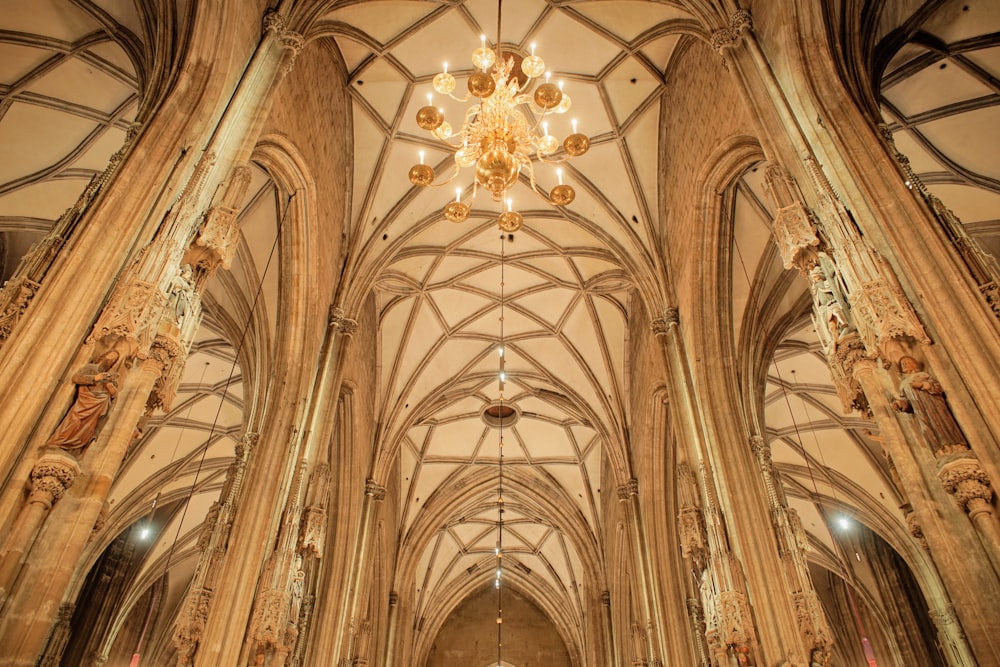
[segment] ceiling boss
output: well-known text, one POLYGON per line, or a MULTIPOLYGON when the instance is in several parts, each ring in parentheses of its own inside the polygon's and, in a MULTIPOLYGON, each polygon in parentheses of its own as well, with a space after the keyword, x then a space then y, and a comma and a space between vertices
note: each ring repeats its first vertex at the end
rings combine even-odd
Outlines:
POLYGON ((505 204, 497 222, 501 231, 514 232, 522 227, 523 217, 513 209, 507 192, 517 181, 522 169, 528 174, 531 190, 553 205, 563 206, 572 202, 575 196, 573 187, 563 183, 562 169, 557 169, 558 183, 546 195, 535 179, 534 161, 549 164, 558 164, 587 152, 590 142, 587 136, 577 132, 576 121, 572 121, 573 132, 560 143, 549 132, 548 116, 565 113, 570 107, 570 97, 562 91, 562 84, 551 84, 542 59, 534 54, 535 44, 531 44, 531 55, 524 57, 512 51, 504 52, 498 34, 497 53, 487 45, 485 35, 480 46, 472 52, 472 62, 476 69, 469 77, 467 84, 468 94, 462 99, 455 97, 456 79, 446 68, 432 79, 434 90, 462 103, 475 96, 480 101, 467 109, 460 132, 455 135, 442 110, 434 106, 429 93, 427 105, 418 110, 416 117, 417 124, 454 150, 454 171, 445 181, 434 183, 436 176, 433 167, 424 163, 423 151, 419 163, 409 170, 409 179, 414 185, 439 187, 452 182, 463 168, 474 167, 475 177, 471 193, 464 198, 462 188, 457 188, 456 199, 445 206, 443 215, 454 223, 468 219, 470 206, 480 187, 490 191, 493 200, 505 204), (545 82, 537 81, 545 73, 545 82))

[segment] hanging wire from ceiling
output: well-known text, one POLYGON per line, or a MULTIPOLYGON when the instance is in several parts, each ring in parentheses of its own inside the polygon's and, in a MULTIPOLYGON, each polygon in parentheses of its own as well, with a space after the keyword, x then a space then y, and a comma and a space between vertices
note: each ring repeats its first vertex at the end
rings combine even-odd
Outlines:
MULTIPOLYGON (((799 426, 792 408, 787 385, 782 376, 780 366, 777 359, 773 358, 773 366, 792 425, 799 452, 805 462, 806 468, 812 487, 813 499, 819 506, 820 515, 825 519, 824 524, 833 544, 839 543, 832 530, 822 502, 818 501, 820 497, 817 480, 810 456, 805 448, 799 426)), ((835 555, 854 620, 861 638, 863 651, 873 667, 876 663, 870 641, 864 627, 851 587, 852 578, 846 565, 842 552, 838 550, 835 555)), ((747 286, 748 307, 752 305, 754 313, 760 313, 761 309, 736 235, 733 234, 733 246, 747 286)), ((822 448, 817 435, 813 429, 814 442, 823 468, 828 470, 822 448)), ((767 349, 777 350, 771 339, 769 332, 762 331, 767 349)), ((825 475, 835 504, 839 502, 836 496, 836 484, 825 475)), ((802 397, 798 396, 803 405, 807 420, 810 419, 808 404, 802 397)), ((735 212, 732 216, 735 221, 735 212)))
POLYGON ((504 457, 503 448, 504 440, 503 421, 505 416, 504 403, 504 388, 506 379, 505 364, 506 351, 504 334, 505 278, 505 234, 500 234, 500 289, 499 312, 499 370, 498 374, 499 394, 499 411, 498 476, 496 561, 496 573, 495 586, 497 593, 497 667, 502 667, 502 632, 503 588, 502 584, 503 564, 503 545, 504 483, 503 470, 504 457))
MULTIPOLYGON (((236 369, 259 302, 263 291, 263 286, 271 266, 292 201, 298 192, 294 192, 286 197, 283 210, 279 219, 274 238, 263 271, 262 271, 235 350, 227 379, 220 394, 219 403, 208 434, 205 439, 187 498, 176 524, 176 529, 164 561, 161 578, 166 577, 180 537, 191 502, 194 497, 207 455, 217 429, 222 410, 230 387, 236 374, 236 369)), ((145 631, 140 638, 129 667, 138 667, 145 631)))

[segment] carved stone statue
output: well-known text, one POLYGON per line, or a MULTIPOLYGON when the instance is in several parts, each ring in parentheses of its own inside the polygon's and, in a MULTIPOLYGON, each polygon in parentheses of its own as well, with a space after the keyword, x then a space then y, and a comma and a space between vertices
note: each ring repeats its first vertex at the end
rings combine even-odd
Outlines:
POLYGON ((108 413, 112 401, 117 394, 117 386, 115 376, 111 371, 121 357, 117 351, 112 350, 103 354, 96 360, 81 367, 72 379, 77 386, 77 395, 76 400, 68 413, 46 443, 47 446, 73 450, 87 446, 95 436, 102 419, 108 413))
POLYGON ((946 454, 952 451, 968 449, 966 439, 955 419, 947 402, 943 389, 938 381, 922 369, 920 363, 912 357, 904 356, 899 361, 902 378, 900 385, 901 396, 896 399, 893 404, 896 409, 902 412, 912 412, 919 422, 922 434, 936 456, 946 454))
POLYGON ((815 307, 817 316, 827 326, 833 341, 837 341, 842 333, 848 329, 849 325, 839 291, 836 287, 834 280, 830 279, 822 267, 818 264, 810 270, 815 307))
POLYGON ((171 291, 168 302, 168 311, 172 311, 176 320, 179 327, 190 310, 194 294, 194 283, 193 270, 190 264, 183 264, 171 287, 171 291))
POLYGON ((289 622, 293 624, 297 623, 299 619, 303 597, 305 573, 304 573, 301 554, 297 554, 295 562, 295 572, 294 577, 291 583, 291 594, 290 603, 289 622))

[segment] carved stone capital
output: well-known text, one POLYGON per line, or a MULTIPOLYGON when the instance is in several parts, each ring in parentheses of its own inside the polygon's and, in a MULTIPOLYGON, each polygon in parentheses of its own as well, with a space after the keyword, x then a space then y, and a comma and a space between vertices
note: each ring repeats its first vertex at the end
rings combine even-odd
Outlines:
POLYGON ((971 456, 963 456, 946 462, 939 469, 938 476, 946 491, 955 497, 961 508, 973 518, 982 513, 993 513, 992 504, 993 492, 988 474, 981 467, 978 460, 971 456))
POLYGON ((386 493, 386 488, 372 479, 366 479, 365 488, 364 492, 366 496, 371 496, 375 501, 380 501, 384 500, 386 493))
POLYGON ((329 325, 338 329, 342 335, 353 336, 357 329, 358 325, 356 320, 346 317, 344 309, 335 306, 330 308, 329 325))
POLYGON ((285 30, 280 35, 279 40, 283 48, 291 51, 296 57, 305 44, 305 38, 300 33, 289 30, 285 30))
POLYGON ((667 335, 670 329, 679 325, 679 311, 677 307, 670 306, 664 309, 663 313, 658 317, 652 320, 651 325, 652 332, 657 336, 667 335))
POLYGON ((31 484, 29 503, 38 503, 48 509, 63 496, 80 472, 79 464, 71 455, 58 452, 51 452, 45 454, 37 461, 30 474, 31 484))
POLYGON ((629 500, 629 499, 638 495, 638 481, 636 478, 632 478, 627 482, 617 487, 617 495, 619 500, 623 502, 629 500))
POLYGON ((277 11, 271 9, 264 14, 263 21, 262 33, 265 34, 272 32, 279 34, 287 30, 287 20, 285 16, 277 11))
POLYGON ((729 25, 714 32, 711 37, 711 46, 722 55, 725 48, 734 46, 739 40, 744 30, 752 30, 752 17, 749 11, 740 9, 731 16, 729 25))

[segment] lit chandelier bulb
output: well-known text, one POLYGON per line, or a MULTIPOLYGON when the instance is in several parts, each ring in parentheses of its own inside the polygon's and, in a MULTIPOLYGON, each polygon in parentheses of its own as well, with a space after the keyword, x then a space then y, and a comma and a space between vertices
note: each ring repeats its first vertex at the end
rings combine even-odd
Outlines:
POLYGON ((485 71, 494 65, 496 58, 494 51, 486 46, 486 39, 485 35, 481 35, 481 46, 474 51, 472 55, 472 63, 479 69, 485 71))
POLYGON ((567 205, 573 201, 575 197, 575 190, 569 184, 563 184, 562 169, 557 169, 559 184, 553 187, 550 192, 550 203, 557 206, 563 206, 567 205))
POLYGON ((558 146, 556 138, 548 134, 548 122, 542 122, 543 132, 543 136, 539 139, 537 151, 539 155, 546 155, 554 153, 558 146))
POLYGON ((559 87, 549 81, 550 73, 546 73, 546 82, 536 87, 533 98, 536 105, 545 111, 550 111, 557 107, 562 101, 563 94, 559 87))
POLYGON ((589 149, 590 142, 587 136, 577 132, 577 120, 573 118, 572 123, 573 133, 566 137, 563 143, 563 146, 569 156, 576 157, 585 154, 589 149))
POLYGON ((433 86, 436 92, 446 95, 452 93, 456 86, 456 82, 455 77, 448 72, 448 63, 444 62, 443 67, 443 71, 435 76, 433 80, 433 86))
MULTIPOLYGON (((498 219, 498 223, 499 229, 505 232, 512 233, 521 229, 523 222, 523 218, 519 213, 512 211, 512 201, 509 197, 506 201, 507 210, 500 215, 498 219)), ((506 379, 505 374, 501 369, 500 376, 501 382, 506 379)), ((498 502, 502 503, 502 499, 498 502)))
POLYGON ((530 78, 536 78, 545 72, 545 65, 542 59, 535 55, 535 44, 531 43, 531 55, 524 59, 521 64, 521 69, 524 74, 530 78))
POLYGON ((424 164, 425 153, 421 150, 419 153, 420 162, 409 170, 408 176, 411 183, 418 186, 428 186, 433 182, 435 175, 433 168, 428 165, 424 164))
POLYGON ((416 116, 416 121, 419 127, 424 130, 433 131, 440 127, 444 121, 444 117, 441 111, 432 105, 432 96, 428 93, 428 104, 419 109, 416 116))
POLYGON ((563 82, 559 81, 558 87, 561 94, 561 98, 559 102, 553 110, 554 113, 564 113, 570 109, 571 104, 571 100, 569 96, 563 92, 563 82))

